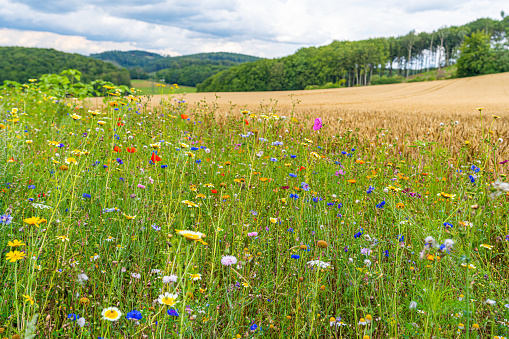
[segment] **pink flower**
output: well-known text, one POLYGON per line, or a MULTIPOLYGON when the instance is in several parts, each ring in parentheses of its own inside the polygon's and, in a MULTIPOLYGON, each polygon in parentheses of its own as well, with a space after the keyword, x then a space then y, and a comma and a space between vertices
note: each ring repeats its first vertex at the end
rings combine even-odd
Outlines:
POLYGON ((320 118, 316 118, 314 122, 313 129, 313 130, 317 131, 321 129, 322 127, 322 119, 320 118))
POLYGON ((251 232, 247 234, 249 237, 256 237, 258 234, 258 232, 251 232))
POLYGON ((235 256, 231 256, 227 255, 229 256, 223 256, 221 260, 221 264, 225 266, 229 266, 233 265, 237 263, 237 258, 235 256))
POLYGON ((138 184, 137 187, 143 189, 145 189, 145 186, 141 184, 138 184))
POLYGON ((150 177, 149 176, 148 180, 150 184, 153 184, 154 182, 154 180, 150 177))

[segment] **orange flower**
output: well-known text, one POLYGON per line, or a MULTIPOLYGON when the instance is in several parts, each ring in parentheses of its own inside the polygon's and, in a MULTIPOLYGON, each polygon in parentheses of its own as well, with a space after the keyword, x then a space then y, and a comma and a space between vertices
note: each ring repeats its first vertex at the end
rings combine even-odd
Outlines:
POLYGON ((181 114, 181 118, 185 120, 189 118, 188 115, 185 114, 181 114))
POLYGON ((348 182, 354 184, 352 183, 356 183, 356 179, 349 179, 347 180, 348 182))
POLYGON ((358 159, 356 161, 357 164, 364 164, 365 162, 365 161, 358 159))
POLYGON ((118 146, 114 146, 113 151, 115 152, 119 152, 117 153, 121 152, 121 148, 118 146))

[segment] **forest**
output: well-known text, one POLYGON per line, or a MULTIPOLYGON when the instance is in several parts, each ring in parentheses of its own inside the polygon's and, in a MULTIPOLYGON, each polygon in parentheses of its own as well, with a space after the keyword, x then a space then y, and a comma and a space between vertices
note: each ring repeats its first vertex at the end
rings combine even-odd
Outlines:
POLYGON ((6 80, 22 83, 28 82, 30 78, 38 78, 44 74, 58 74, 67 69, 75 69, 81 72, 81 81, 88 83, 98 79, 110 82, 116 85, 121 85, 130 86, 130 76, 128 70, 119 68, 110 63, 81 55, 62 52, 52 49, 35 48, 13 47, 0 47, 0 85, 6 80))
POLYGON ((109 51, 97 54, 92 54, 91 57, 110 62, 116 65, 128 68, 132 79, 147 79, 152 77, 157 80, 164 79, 165 82, 171 84, 176 83, 186 86, 195 86, 209 77, 234 66, 244 63, 258 60, 261 58, 241 54, 221 52, 215 53, 204 53, 173 57, 164 57, 158 54, 141 51, 109 51))
MULTIPOLYGON (((500 20, 486 18, 477 20, 461 26, 444 27, 429 33, 412 31, 401 37, 375 38, 358 41, 336 41, 326 46, 299 49, 294 55, 276 59, 265 59, 232 67, 209 78, 197 86, 198 91, 204 92, 297 90, 329 84, 336 84, 340 86, 361 86, 384 83, 401 82, 403 78, 408 78, 433 69, 439 78, 442 68, 455 64, 458 68, 455 76, 468 76, 509 71, 509 58, 507 36, 509 28, 509 18, 502 11, 500 20), (482 50, 483 62, 479 62, 477 49, 482 50)), ((422 77, 417 80, 434 80, 422 77)))

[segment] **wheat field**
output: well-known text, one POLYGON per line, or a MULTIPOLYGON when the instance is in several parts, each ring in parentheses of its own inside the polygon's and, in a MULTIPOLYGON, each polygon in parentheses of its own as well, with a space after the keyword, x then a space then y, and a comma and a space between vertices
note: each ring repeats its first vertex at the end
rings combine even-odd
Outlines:
MULTIPOLYGON (((407 144, 416 140, 431 141, 448 144, 451 150, 458 150, 466 143, 470 143, 470 154, 478 152, 483 133, 492 140, 503 140, 496 152, 498 157, 504 157, 508 153, 507 142, 509 138, 509 72, 475 77, 425 82, 396 84, 362 87, 316 90, 264 92, 196 93, 176 94, 172 97, 156 95, 142 99, 150 110, 160 106, 161 100, 185 100, 195 112, 214 111, 215 115, 238 114, 241 109, 259 113, 267 112, 287 116, 293 116, 312 125, 312 120, 318 117, 322 119, 325 127, 322 133, 338 135, 350 130, 358 130, 366 142, 373 143, 381 131, 399 140, 406 140, 407 144), (493 116, 501 117, 494 124, 493 116), (483 107, 482 115, 478 112, 478 107, 483 107)), ((404 142, 394 149, 395 152, 413 152, 414 149, 405 148, 404 142)), ((103 98, 94 98, 92 106, 100 106, 103 98)))

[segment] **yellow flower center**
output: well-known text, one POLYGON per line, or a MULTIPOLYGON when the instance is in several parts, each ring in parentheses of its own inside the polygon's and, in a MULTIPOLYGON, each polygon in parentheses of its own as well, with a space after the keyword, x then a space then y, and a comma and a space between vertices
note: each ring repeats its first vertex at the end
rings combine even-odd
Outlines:
POLYGON ((105 317, 109 319, 116 319, 118 316, 118 312, 114 310, 109 310, 105 312, 105 317))

